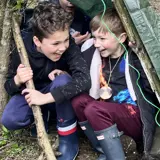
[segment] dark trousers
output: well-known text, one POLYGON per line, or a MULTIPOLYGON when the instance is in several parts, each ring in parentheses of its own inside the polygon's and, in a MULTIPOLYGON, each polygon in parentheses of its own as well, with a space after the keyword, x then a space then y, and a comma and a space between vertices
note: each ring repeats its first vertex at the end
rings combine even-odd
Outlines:
POLYGON ((119 131, 123 131, 125 135, 127 135, 131 137, 136 141, 141 141, 142 139, 142 125, 140 117, 140 113, 138 107, 128 104, 109 103, 109 102, 98 101, 94 99, 87 94, 81 94, 73 99, 72 101, 72 105, 79 120, 81 122, 88 120, 88 121, 91 125, 93 127, 94 131, 98 131, 103 130, 115 124, 116 123, 119 130, 119 131))
MULTIPOLYGON (((1 118, 2 123, 7 129, 11 130, 15 130, 23 128, 29 125, 34 122, 34 118, 33 115, 32 110, 28 105, 23 95, 19 94, 12 97, 6 106, 2 115, 2 120, 1 118)), ((67 120, 67 121, 75 119, 75 114, 70 101, 67 101, 67 100, 62 103, 57 105, 56 103, 49 104, 42 106, 41 107, 43 115, 43 119, 46 121, 47 121, 48 111, 52 111, 51 112, 56 110, 57 116, 58 121, 62 122, 67 120)), ((69 75, 65 74, 64 74, 56 77, 54 81, 53 81, 47 86, 41 90, 39 92, 46 93, 50 92, 51 89, 62 86, 66 84, 71 81, 71 77, 69 75)))

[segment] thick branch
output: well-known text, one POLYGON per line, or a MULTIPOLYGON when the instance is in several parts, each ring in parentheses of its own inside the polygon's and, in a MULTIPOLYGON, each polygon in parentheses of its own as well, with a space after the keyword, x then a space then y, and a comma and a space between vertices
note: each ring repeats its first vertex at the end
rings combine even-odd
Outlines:
MULTIPOLYGON (((32 106, 33 113, 37 130, 38 136, 38 140, 40 145, 45 153, 48 160, 56 160, 56 159, 51 146, 47 135, 44 126, 44 122, 43 122, 41 110, 39 106, 32 106)), ((27 53, 22 39, 18 23, 17 24, 16 18, 17 17, 13 16, 13 31, 14 39, 16 43, 17 47, 21 60, 22 64, 23 64, 28 67, 30 66, 27 53)), ((26 87, 31 89, 35 89, 33 82, 33 80, 30 80, 26 85, 26 87)))

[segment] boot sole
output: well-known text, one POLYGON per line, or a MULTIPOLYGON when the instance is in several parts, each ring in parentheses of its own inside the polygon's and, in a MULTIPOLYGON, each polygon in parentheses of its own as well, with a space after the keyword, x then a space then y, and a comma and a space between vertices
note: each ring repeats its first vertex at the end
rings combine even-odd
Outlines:
POLYGON ((78 155, 79 151, 79 148, 78 151, 73 159, 74 160, 75 160, 78 155))

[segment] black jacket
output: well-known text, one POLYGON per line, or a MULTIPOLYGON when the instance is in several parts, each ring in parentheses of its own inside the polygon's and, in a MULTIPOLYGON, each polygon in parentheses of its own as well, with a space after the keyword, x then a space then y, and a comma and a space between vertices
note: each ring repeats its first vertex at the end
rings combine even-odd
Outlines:
MULTIPOLYGON (((37 52, 37 51, 34 46, 32 40, 33 36, 31 32, 30 33, 29 32, 23 34, 23 38, 24 42, 28 55, 30 64, 33 71, 33 79, 35 86, 38 90, 47 85, 51 82, 49 78, 48 79, 48 74, 55 69, 59 69, 65 71, 67 71, 72 77, 72 81, 64 86, 52 90, 51 93, 52 94, 54 98, 56 103, 60 103, 67 99, 68 100, 82 92, 86 92, 90 89, 91 83, 89 73, 89 69, 88 71, 87 65, 81 54, 79 47, 73 42, 75 41, 70 38, 70 43, 69 47, 66 51, 62 56, 60 60, 56 62, 54 62, 47 58, 44 54, 37 52)), ((5 88, 9 95, 14 95, 20 92, 23 88, 23 86, 19 88, 15 85, 14 78, 15 77, 17 68, 20 63, 20 59, 18 53, 15 51, 11 56, 11 62, 9 66, 8 77, 7 75, 7 80, 5 83, 5 88)))
MULTIPOLYGON (((136 71, 130 67, 129 68, 129 73, 133 87, 137 100, 138 108, 139 106, 141 119, 143 126, 143 134, 144 150, 145 154, 149 154, 150 151, 152 146, 153 138, 154 136, 156 123, 155 122, 155 117, 156 109, 145 100, 144 99, 136 83, 138 75, 136 71)), ((128 60, 129 64, 135 67, 140 73, 140 78, 139 83, 143 92, 144 96, 150 101, 154 104, 159 105, 158 101, 153 91, 152 91, 149 83, 145 73, 137 56, 135 53, 133 53, 131 49, 129 49, 128 54, 128 60)), ((87 61, 88 67, 89 69, 90 67, 93 55, 95 50, 94 46, 91 47, 83 52, 83 56, 86 61, 87 61)))

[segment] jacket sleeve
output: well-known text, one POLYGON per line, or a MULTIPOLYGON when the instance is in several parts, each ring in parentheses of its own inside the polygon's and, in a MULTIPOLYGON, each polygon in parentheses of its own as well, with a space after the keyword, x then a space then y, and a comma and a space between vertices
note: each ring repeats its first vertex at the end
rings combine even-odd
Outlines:
POLYGON ((71 71, 72 79, 72 81, 65 85, 61 87, 51 90, 51 94, 52 94, 54 98, 56 103, 60 103, 64 101, 65 100, 69 100, 75 96, 83 92, 88 92, 91 86, 91 82, 89 70, 85 60, 84 60, 80 51, 80 48, 71 40, 69 49, 68 50, 66 53, 66 59, 69 66, 69 70, 71 71))
POLYGON ((20 58, 18 54, 16 49, 15 49, 10 56, 10 61, 8 69, 8 72, 6 77, 6 81, 4 85, 5 88, 8 94, 12 96, 21 91, 22 90, 21 87, 17 87, 14 81, 14 76, 16 75, 16 71, 18 67, 18 66, 20 63, 20 58))

